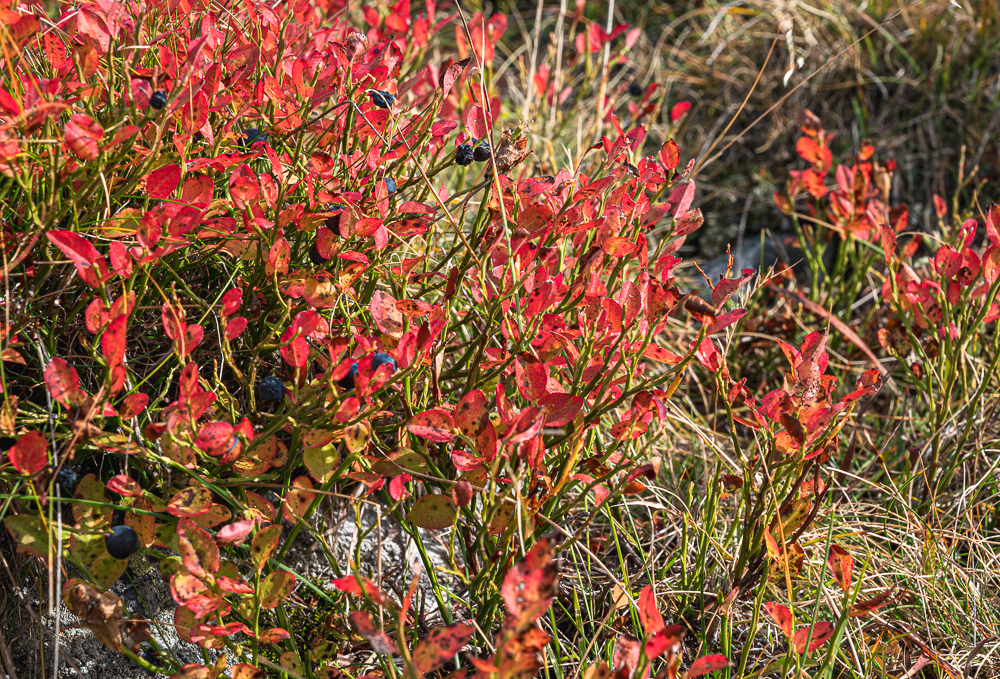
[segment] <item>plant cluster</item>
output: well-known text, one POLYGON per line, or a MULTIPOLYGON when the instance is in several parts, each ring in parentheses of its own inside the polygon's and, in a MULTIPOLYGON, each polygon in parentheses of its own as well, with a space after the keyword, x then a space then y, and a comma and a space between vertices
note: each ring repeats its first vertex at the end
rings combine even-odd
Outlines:
MULTIPOLYGON (((4 82, 0 90, 0 196, 4 257, 0 429, 8 442, 0 469, 1 517, 25 573, 44 574, 100 641, 149 671, 181 679, 387 675, 529 679, 541 671, 561 678, 742 676, 752 665, 751 650, 764 611, 788 642, 774 663, 833 671, 850 622, 894 602, 892 587, 863 598, 848 549, 826 537, 818 578, 840 586, 844 605, 830 617, 807 612, 799 592, 815 573, 802 537, 822 520, 844 435, 882 391, 888 372, 871 367, 839 396, 824 331, 778 344, 790 371, 758 389, 729 360, 731 345, 751 306, 756 270, 728 271, 699 296, 681 279, 679 249, 704 223, 691 170, 674 139, 651 141, 642 121, 668 103, 672 125, 691 108, 642 87, 624 126, 607 94, 598 111, 605 134, 567 167, 537 172, 531 120, 510 124, 493 82, 493 52, 508 23, 503 15, 445 13, 431 1, 417 14, 406 0, 353 10, 335 1, 224 6, 182 1, 154 6, 111 0, 65 7, 53 18, 34 5, 3 9, 4 82), (628 503, 667 482, 659 442, 682 431, 707 441, 716 459, 704 485, 707 521, 685 508, 683 543, 666 567, 628 565, 639 540, 618 533, 636 521, 628 503), (422 563, 406 594, 337 556, 320 529, 331 501, 378 504, 416 546, 422 563), (156 630, 110 591, 138 553, 154 557, 176 605, 172 623, 181 639, 202 649, 203 662, 183 664, 157 641, 156 630), (609 609, 560 590, 561 556, 582 552, 610 576, 616 595, 609 609), (714 596, 697 625, 685 624, 693 598, 684 598, 667 626, 657 604, 656 585, 681 565, 682 591, 714 596), (317 582, 285 564, 298 537, 312 539, 337 578, 317 582), (297 635, 289 611, 313 602, 332 611, 318 634, 297 635), (603 647, 582 635, 623 608, 629 613, 603 647), (412 605, 423 572, 437 606, 432 615, 412 605), (717 439, 691 423, 710 409, 719 415, 717 439), (748 604, 753 621, 741 647, 736 610, 748 604), (431 558, 426 545, 437 535, 447 545, 447 564, 431 558), (731 560, 722 576, 706 564, 716 549, 731 560), (601 541, 617 543, 615 560, 596 557, 601 541), (450 40, 459 58, 439 58, 450 40)), ((986 252, 974 250, 975 219, 949 230, 927 273, 909 264, 918 241, 896 246, 906 226, 905 208, 888 209, 885 169, 864 145, 853 166, 834 169, 829 137, 816 117, 804 111, 798 151, 809 164, 775 200, 795 222, 814 282, 802 303, 855 298, 873 264, 886 265, 878 338, 932 405, 939 428, 927 477, 928 494, 946 487, 961 461, 942 456, 956 404, 940 398, 968 380, 962 357, 997 316, 1000 211, 988 212, 986 252), (827 271, 822 250, 834 236, 854 254, 827 271)), ((601 78, 594 55, 624 59, 637 30, 583 22, 562 74, 540 67, 532 80, 545 107, 566 99, 562 76, 601 78)))

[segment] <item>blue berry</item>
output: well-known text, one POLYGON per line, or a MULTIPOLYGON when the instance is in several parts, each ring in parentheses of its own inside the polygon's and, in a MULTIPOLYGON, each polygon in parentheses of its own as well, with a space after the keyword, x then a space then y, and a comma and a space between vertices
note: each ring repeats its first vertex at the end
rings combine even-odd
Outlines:
POLYGON ((488 160, 491 156, 491 152, 489 146, 485 144, 481 144, 474 149, 473 153, 473 157, 476 162, 484 162, 488 160))
POLYGON ((77 473, 72 468, 63 466, 59 471, 55 478, 55 482, 64 488, 72 488, 77 484, 78 478, 77 473))
POLYGON ((369 94, 373 103, 380 108, 387 109, 391 108, 395 100, 395 96, 384 91, 376 90, 370 90, 369 94))
POLYGON ((628 94, 634 97, 638 97, 642 95, 645 89, 639 84, 634 82, 628 85, 627 90, 628 94))
POLYGON ((283 382, 277 377, 272 375, 264 378, 258 383, 258 397, 261 401, 268 402, 273 402, 280 401, 284 398, 285 392, 285 388, 283 382))
POLYGON ((352 390, 355 386, 355 378, 358 372, 358 366, 355 362, 351 367, 347 375, 346 375, 338 381, 338 386, 345 390, 352 390))
POLYGON ((389 195, 396 193, 397 189, 397 185, 394 179, 388 177, 384 179, 389 195))
MULTIPOLYGON (((153 649, 147 649, 142 657, 146 662, 159 668, 161 653, 153 649)), ((152 677, 158 676, 159 672, 154 672, 146 669, 146 675, 152 677)))
POLYGON ((107 552, 113 557, 121 560, 126 559, 130 556, 135 553, 139 546, 139 542, 138 535, 131 527, 123 525, 118 525, 113 528, 111 533, 106 536, 105 543, 107 552))
POLYGON ((467 144, 463 144, 456 148, 456 163, 462 166, 468 166, 473 162, 474 156, 474 152, 471 146, 467 144))
POLYGON ((397 369, 396 361, 388 353, 376 353, 373 357, 371 366, 373 371, 377 370, 381 366, 388 363, 391 367, 391 373, 394 373, 397 369))
POLYGON ((325 227, 333 231, 339 232, 339 221, 341 212, 346 209, 346 206, 339 204, 332 204, 327 209, 327 211, 335 213, 325 220, 325 227))
POLYGON ((163 91, 156 91, 151 95, 149 103, 152 108, 156 110, 163 109, 167 103, 167 94, 163 91))
POLYGON ((309 258, 312 263, 317 266, 321 265, 327 261, 320 253, 318 247, 317 243, 314 242, 311 247, 308 253, 309 258))
POLYGON ((255 128, 246 128, 239 139, 240 145, 246 148, 250 148, 257 142, 267 142, 268 138, 268 135, 255 128))

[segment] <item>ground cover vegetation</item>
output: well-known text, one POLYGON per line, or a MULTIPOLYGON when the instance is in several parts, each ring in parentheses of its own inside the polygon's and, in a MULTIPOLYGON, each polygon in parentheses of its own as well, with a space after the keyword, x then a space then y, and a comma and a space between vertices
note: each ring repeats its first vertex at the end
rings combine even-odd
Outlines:
POLYGON ((724 677, 996 676, 998 645, 997 367, 1000 360, 1000 209, 997 205, 998 38, 996 3, 664 3, 647 7, 554 3, 476 7, 442 2, 140 3, 101 0, 90 4, 3 3, 0 37, 0 249, 3 255, 0 502, 0 668, 20 678, 75 672, 60 635, 80 625, 143 677, 400 677, 604 679, 724 677), (392 573, 330 542, 328 528, 334 508, 348 508, 363 534, 362 506, 399 528, 414 558, 392 573), (152 559, 176 606, 168 628, 197 653, 197 662, 165 643, 162 629, 109 590, 133 577, 138 558, 152 559), (26 628, 37 630, 33 676, 9 650, 26 628), (288 564, 304 542, 327 577, 288 564), (721 254, 720 272, 698 266, 721 254))

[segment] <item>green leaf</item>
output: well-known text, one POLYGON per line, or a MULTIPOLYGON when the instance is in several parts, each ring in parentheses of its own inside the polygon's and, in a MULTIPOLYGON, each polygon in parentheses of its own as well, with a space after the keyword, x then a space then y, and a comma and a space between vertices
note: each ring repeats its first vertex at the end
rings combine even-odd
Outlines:
POLYGON ((46 557, 49 551, 49 536, 40 517, 23 515, 5 517, 4 524, 16 545, 18 554, 46 557))
POLYGON ((70 553, 82 563, 89 563, 93 561, 106 553, 105 544, 105 535, 102 533, 81 533, 73 534, 70 539, 70 553))
POLYGON ((271 573, 262 581, 259 588, 259 592, 261 607, 265 609, 273 609, 290 594, 296 583, 297 579, 295 575, 283 570, 279 570, 271 573))
MULTIPOLYGON (((109 525, 112 517, 112 509, 108 507, 101 507, 93 505, 74 503, 72 507, 74 519, 81 527, 92 528, 109 525)), ((74 494, 74 498, 103 503, 108 501, 105 490, 105 484, 93 474, 87 474, 78 484, 74 494)))
POLYGON ((339 463, 339 456, 336 443, 330 443, 316 448, 306 448, 303 454, 303 462, 312 477, 319 483, 324 483, 331 478, 339 463))
POLYGON ((251 558, 258 572, 263 569, 264 565, 277 548, 282 530, 281 525, 275 524, 262 529, 257 532, 253 538, 251 544, 251 558))
POLYGON ((128 563, 128 559, 117 559, 113 557, 105 552, 94 561, 89 568, 90 573, 94 580, 105 589, 109 589, 122 575, 125 571, 128 563))
POLYGON ((426 495, 418 500, 406 516, 407 520, 420 528, 431 529, 441 529, 451 526, 457 513, 453 500, 449 497, 442 495, 426 495))

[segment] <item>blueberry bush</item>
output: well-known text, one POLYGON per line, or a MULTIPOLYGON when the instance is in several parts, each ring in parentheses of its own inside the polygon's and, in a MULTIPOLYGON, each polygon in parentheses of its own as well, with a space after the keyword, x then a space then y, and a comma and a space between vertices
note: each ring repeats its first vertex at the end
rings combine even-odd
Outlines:
MULTIPOLYGON (((930 531, 943 498, 959 492, 982 521, 997 523, 995 463, 984 472, 980 434, 996 380, 1000 211, 966 195, 934 200, 939 228, 929 240, 909 233, 906 206, 889 204, 894 162, 878 163, 875 143, 845 149, 807 109, 799 113, 798 163, 773 200, 793 228, 806 271, 749 267, 702 278, 679 254, 702 226, 696 159, 673 139, 692 105, 636 83, 607 90, 608 68, 625 66, 641 31, 574 16, 566 59, 532 61, 525 111, 544 119, 578 91, 600 92, 591 141, 559 167, 533 151, 550 145, 499 86, 497 49, 509 28, 507 16, 445 3, 227 2, 95 3, 4 5, 0 94, 0 198, 3 277, 0 511, 5 578, 59 616, 58 598, 101 642, 147 672, 182 679, 476 676, 480 679, 793 676, 874 676, 891 662, 873 634, 916 646, 943 677, 955 666, 904 622, 923 596, 912 583, 895 580, 850 524, 854 503, 888 498, 930 531), (334 502, 376 505, 414 547, 417 560, 392 577, 335 554, 321 527, 334 502), (158 630, 110 591, 138 554, 154 559, 176 605, 172 628, 203 660, 185 663, 159 640, 158 630), (909 450, 871 417, 905 405, 921 410, 925 452, 909 450), (334 577, 316 578, 286 564, 297 542, 309 541, 334 577), (306 632, 291 623, 294 609, 322 606, 323 629, 306 632), (436 602, 431 609, 414 604, 418 590, 436 602)), ((983 634, 996 634, 996 614, 966 599, 965 615, 987 615, 983 634)))

